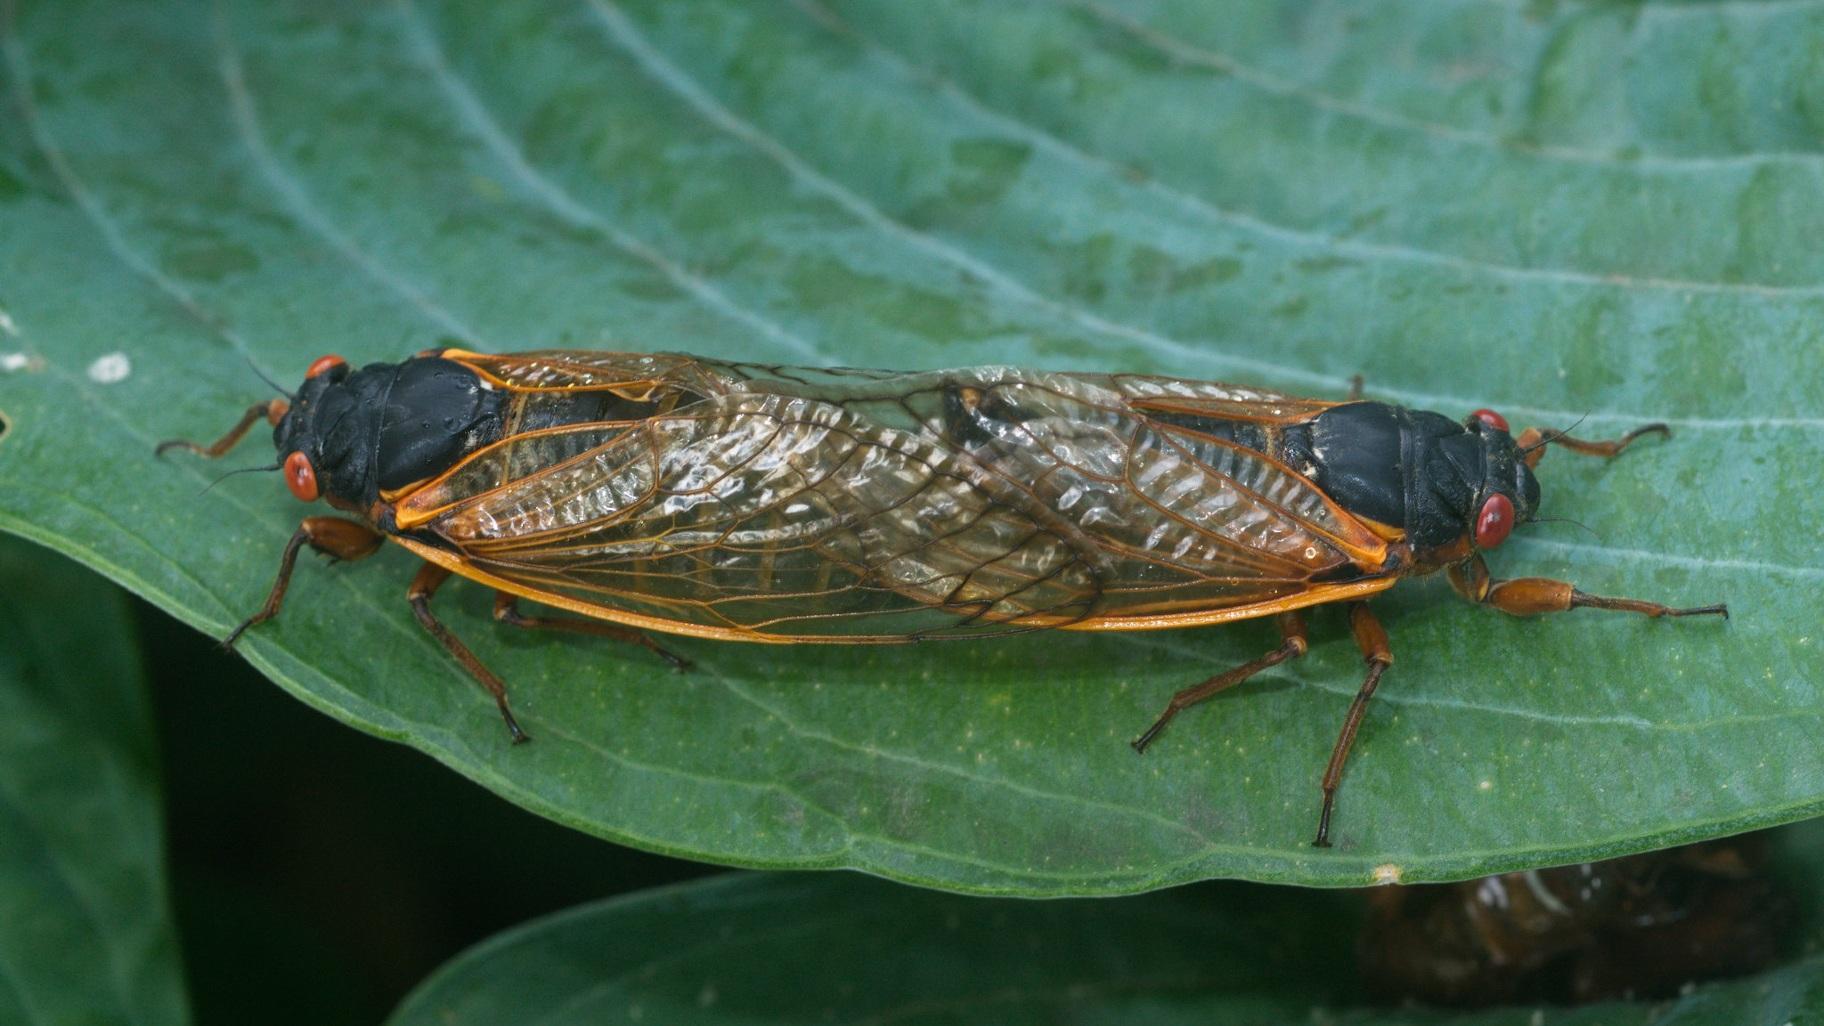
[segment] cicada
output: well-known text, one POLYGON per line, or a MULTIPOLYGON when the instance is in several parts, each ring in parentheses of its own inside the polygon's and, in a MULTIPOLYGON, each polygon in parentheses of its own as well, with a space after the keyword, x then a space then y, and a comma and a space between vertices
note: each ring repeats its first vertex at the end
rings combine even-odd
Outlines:
POLYGON ((1492 578, 1482 557, 1539 512, 1540 490, 1533 471, 1549 447, 1611 458, 1658 424, 1600 443, 1531 428, 1514 438, 1501 415, 1480 409, 1461 420, 1381 402, 1306 399, 1246 386, 1149 375, 1039 372, 1000 366, 909 373, 746 364, 674 354, 550 351, 497 355, 442 348, 356 369, 335 355, 315 360, 296 394, 256 404, 216 443, 164 442, 219 457, 262 418, 270 422, 285 484, 300 501, 324 500, 351 516, 306 516, 286 548, 268 600, 226 639, 277 615, 299 551, 306 546, 348 562, 371 555, 389 537, 425 561, 407 593, 416 619, 493 695, 514 741, 525 740, 500 681, 431 612, 431 596, 452 573, 496 590, 495 619, 512 626, 589 632, 638 643, 681 665, 647 630, 743 642, 857 644, 982 637, 1027 630, 1142 631, 1274 616, 1283 642, 1266 654, 1179 691, 1133 746, 1142 751, 1180 711, 1308 650, 1304 608, 1345 602, 1367 670, 1322 775, 1317 845, 1326 846, 1337 786, 1368 702, 1392 658, 1387 636, 1365 602, 1403 578, 1442 570, 1465 598, 1519 616, 1591 607, 1658 616, 1727 615, 1722 604, 1690 608, 1586 594, 1564 580, 1492 578), (521 599, 571 615, 526 616, 521 599))

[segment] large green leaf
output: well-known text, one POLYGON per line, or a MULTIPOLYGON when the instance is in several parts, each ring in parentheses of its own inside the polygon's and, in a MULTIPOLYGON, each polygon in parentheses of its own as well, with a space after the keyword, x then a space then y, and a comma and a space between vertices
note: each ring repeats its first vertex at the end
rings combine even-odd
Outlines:
MULTIPOLYGON (((1357 1026, 1620 1026, 1673 1021, 1688 1026, 1781 1026, 1824 1013, 1824 959, 1814 954, 1751 979, 1693 986, 1671 1001, 1609 1002, 1577 1009, 1518 1007, 1471 1013, 1367 1008, 1354 945, 1360 895, 1255 885, 1204 885, 1117 901, 1026 902, 929 894, 852 875, 733 874, 568 910, 502 933, 453 959, 414 991, 389 1020, 389 1026, 473 1026, 509 1022, 567 1023, 650 1022, 686 1026, 741 1023, 1052 1024, 1348 1023, 1357 1026)), ((1824 833, 1807 824, 1782 850, 1780 869, 1817 878, 1824 833)), ((1815 936, 1819 910, 1810 893, 1807 934, 1815 936)))
POLYGON ((188 1020, 164 878, 158 768, 144 683, 124 598, 117 590, 67 560, 12 538, 0 539, 0 1021, 28 1026, 130 1024, 174 1026, 188 1020))
MULTIPOLYGON (((211 436, 264 391, 246 362, 290 383, 317 352, 380 360, 453 338, 494 350, 575 344, 858 365, 937 366, 990 361, 1232 377, 1335 396, 1358 370, 1374 394, 1463 414, 1478 405, 1599 436, 1654 418, 1676 428, 1612 464, 1555 454, 1543 464, 1547 513, 1584 522, 1533 526, 1497 556, 1497 573, 1571 575, 1589 591, 1731 605, 1734 621, 1658 621, 1586 612, 1530 623, 1463 606, 1436 582, 1412 583, 1381 604, 1399 659, 1369 714, 1340 803, 1334 850, 1308 849, 1322 765, 1361 670, 1339 618, 1317 616, 1311 655, 1183 717, 1143 760, 1125 746, 1176 688, 1273 645, 1265 624, 1122 638, 1069 635, 874 651, 678 642, 700 671, 675 678, 638 650, 496 630, 480 589, 453 588, 438 600, 450 622, 509 683, 536 744, 511 749, 489 704, 413 622, 401 597, 411 561, 395 551, 356 567, 302 566, 283 616, 244 641, 246 655, 298 697, 365 729, 409 742, 513 800, 581 829, 652 849, 754 866, 847 866, 952 888, 1037 894, 1122 892, 1215 875, 1316 883, 1449 878, 1630 850, 1811 815, 1824 799, 1824 748, 1817 744, 1824 498, 1811 473, 1824 429, 1824 248, 1815 46, 1824 44, 1824 13, 1807 5, 1557 6, 1486 0, 1381 4, 1369 19, 1337 6, 1071 2, 611 3, 606 0, 428 4, 45 1, 19 5, 3 51, 9 115, 0 119, 0 406, 14 422, 0 446, 0 525, 61 547, 216 636, 258 604, 300 509, 270 478, 239 477, 197 494, 221 468, 149 454, 158 437, 211 436)), ((228 467, 269 460, 256 439, 228 467)))

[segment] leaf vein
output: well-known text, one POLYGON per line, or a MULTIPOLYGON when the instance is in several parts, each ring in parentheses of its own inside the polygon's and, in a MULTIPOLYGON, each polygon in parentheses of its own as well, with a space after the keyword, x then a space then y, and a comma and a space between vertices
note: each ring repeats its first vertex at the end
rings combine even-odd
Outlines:
POLYGON ((466 126, 521 187, 565 223, 601 236, 620 250, 661 272, 673 285, 717 313, 758 332, 779 345, 807 357, 822 358, 817 345, 749 308, 739 305, 714 284, 687 269, 654 246, 609 221, 606 217, 584 204, 539 171, 464 81, 456 74, 410 0, 394 0, 421 66, 426 70, 466 126))

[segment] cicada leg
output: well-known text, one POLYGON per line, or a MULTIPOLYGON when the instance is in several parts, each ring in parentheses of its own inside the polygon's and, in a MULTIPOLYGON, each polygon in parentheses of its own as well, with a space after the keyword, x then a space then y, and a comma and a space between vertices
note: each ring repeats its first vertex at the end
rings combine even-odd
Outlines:
POLYGON ((1447 575, 1454 589, 1470 601, 1488 605, 1512 615, 1525 616, 1567 611, 1574 608, 1596 608, 1638 613, 1652 618, 1715 615, 1729 618, 1726 604, 1679 608, 1648 600, 1596 596, 1578 590, 1571 582, 1547 578, 1496 579, 1491 577, 1484 561, 1479 555, 1448 568, 1447 575))
POLYGON ((1279 647, 1256 659, 1214 676, 1200 683, 1177 692, 1154 723, 1131 744, 1141 754, 1180 711, 1207 699, 1218 693, 1244 681, 1260 671, 1304 654, 1308 647, 1306 628, 1301 612, 1291 611, 1280 615, 1277 620, 1284 641, 1279 647))
POLYGON ((504 683, 494 674, 434 616, 429 607, 430 600, 443 582, 449 578, 450 571, 436 564, 426 563, 419 571, 408 590, 408 598, 418 621, 494 698, 515 745, 531 739, 520 726, 510 708, 504 683))
POLYGON ((262 608, 235 627, 223 641, 224 648, 232 648, 240 636, 249 628, 273 618, 279 611, 300 551, 305 545, 335 560, 352 562, 366 557, 378 550, 384 540, 384 535, 361 523, 331 516, 312 516, 304 519, 286 546, 278 574, 262 608))
POLYGON ((616 624, 576 617, 531 617, 521 614, 517 607, 518 597, 508 592, 497 592, 493 615, 496 621, 515 627, 527 629, 548 629, 600 636, 645 647, 664 659, 677 671, 688 670, 692 665, 689 660, 677 655, 658 644, 643 632, 616 624))
POLYGON ((1321 784, 1323 799, 1318 830, 1312 845, 1329 848, 1328 833, 1335 797, 1344 767, 1370 700, 1384 671, 1393 663, 1387 633, 1365 603, 1352 604, 1350 615, 1352 632, 1368 666, 1366 675, 1353 701, 1335 744, 1321 784))
POLYGON ((206 446, 189 440, 177 439, 162 441, 155 448, 155 455, 161 455, 174 448, 182 448, 211 459, 219 458, 233 448, 258 420, 265 419, 276 426, 287 410, 287 400, 276 398, 268 401, 254 404, 247 409, 241 418, 229 431, 216 441, 206 446))
POLYGON ((1600 441, 1590 441, 1574 438, 1562 432, 1545 431, 1533 426, 1527 429, 1515 440, 1528 467, 1536 467, 1548 446, 1559 446, 1584 455, 1612 458, 1618 455, 1637 439, 1648 434, 1658 434, 1665 438, 1670 436, 1670 428, 1662 423, 1653 423, 1631 430, 1619 438, 1600 441))

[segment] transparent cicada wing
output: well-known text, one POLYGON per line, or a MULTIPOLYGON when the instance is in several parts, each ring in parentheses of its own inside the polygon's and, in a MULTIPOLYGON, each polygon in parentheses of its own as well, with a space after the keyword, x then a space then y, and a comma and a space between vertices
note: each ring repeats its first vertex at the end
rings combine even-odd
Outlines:
MULTIPOLYGON (((512 477, 521 460, 504 444, 485 451, 400 505, 400 524, 438 535, 487 575, 576 602, 730 634, 830 640, 875 640, 1061 625, 1088 616, 1097 603, 1096 579, 1073 546, 1028 516, 1028 500, 982 469, 916 434, 876 426, 830 403, 765 393, 739 393, 617 429, 587 450, 527 475, 512 477)), ((545 436, 587 439, 596 427, 545 436)))
POLYGON ((1311 589, 1314 583, 1373 573, 1385 558, 1386 545, 1302 477, 1260 453, 1228 439, 1159 422, 1140 411, 1105 378, 991 369, 986 376, 958 379, 963 411, 947 427, 955 444, 1000 476, 1027 483, 1037 502, 1069 520, 1080 536, 1102 554, 1103 603, 1096 617, 1106 624, 1200 610, 1215 611, 1288 600, 1311 589))
POLYGON ((1110 386, 1128 398, 1132 407, 1141 413, 1166 412, 1183 416, 1255 423, 1285 423, 1309 418, 1337 404, 1329 401, 1295 396, 1249 386, 1220 382, 1198 381, 1146 375, 1120 374, 1106 377, 1110 386))
POLYGON ((436 535, 477 572, 605 616, 734 636, 805 640, 895 640, 1043 627, 1132 627, 1157 618, 1306 604, 1316 584, 1370 575, 1386 546, 1298 475, 1230 438, 1135 408, 1133 380, 989 368, 906 374, 812 371, 703 362, 667 369, 666 380, 714 380, 727 390, 623 421, 572 425, 509 437, 405 498, 396 509, 400 527, 436 535))
POLYGON ((647 398, 679 391, 694 396, 722 394, 735 380, 719 372, 717 364, 681 354, 564 350, 533 351, 509 354, 486 354, 448 348, 439 355, 468 366, 494 385, 520 392, 565 392, 607 390, 631 398, 647 398))

